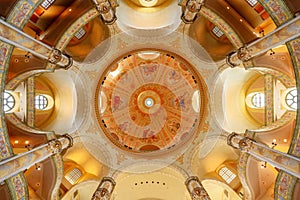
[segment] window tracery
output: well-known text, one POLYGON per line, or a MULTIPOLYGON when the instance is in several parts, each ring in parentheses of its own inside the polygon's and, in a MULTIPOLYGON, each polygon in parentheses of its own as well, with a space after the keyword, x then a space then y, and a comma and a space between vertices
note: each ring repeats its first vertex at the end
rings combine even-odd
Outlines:
POLYGON ((46 96, 42 95, 39 95, 35 96, 35 108, 41 110, 45 110, 47 108, 48 104, 48 100, 46 96))
POLYGON ((256 93, 252 96, 251 101, 254 107, 257 108, 261 108, 265 106, 265 95, 263 93, 259 92, 257 93, 256 93))
POLYGON ((297 90, 295 89, 290 90, 286 95, 285 100, 285 101, 287 105, 290 109, 296 110, 297 108, 297 90))
POLYGON ((4 92, 3 97, 3 108, 4 112, 8 112, 12 110, 14 108, 15 104, 15 99, 12 94, 8 92, 4 92))
POLYGON ((227 184, 229 184, 235 179, 236 175, 226 167, 222 167, 218 172, 218 173, 227 184))

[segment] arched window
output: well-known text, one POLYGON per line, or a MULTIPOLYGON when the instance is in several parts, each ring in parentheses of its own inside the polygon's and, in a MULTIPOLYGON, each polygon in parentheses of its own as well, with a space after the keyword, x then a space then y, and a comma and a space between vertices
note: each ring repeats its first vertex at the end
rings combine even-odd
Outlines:
POLYGON ((252 97, 251 101, 254 107, 259 108, 261 108, 265 106, 265 95, 262 93, 255 93, 252 97))
POLYGON ((212 30, 212 31, 216 37, 220 38, 220 37, 224 35, 224 34, 216 25, 212 30))
POLYGON ((82 172, 79 170, 81 169, 75 168, 73 170, 68 173, 65 177, 72 185, 77 182, 82 175, 82 172))
POLYGON ((42 7, 46 10, 53 4, 55 0, 45 0, 41 3, 41 7, 42 7))
POLYGON ((286 94, 285 100, 288 107, 294 110, 298 109, 297 108, 297 90, 295 89, 291 90, 286 94))
POLYGON ((4 112, 8 112, 12 110, 14 108, 15 104, 15 99, 12 94, 8 92, 4 92, 3 99, 3 108, 4 112))
POLYGON ((227 184, 231 183, 231 182, 236 176, 236 174, 235 174, 226 167, 222 167, 218 172, 218 173, 222 178, 223 179, 224 179, 227 184))
POLYGON ((46 96, 42 95, 39 95, 35 96, 35 108, 41 110, 43 110, 47 108, 48 104, 48 100, 46 96))
POLYGON ((74 36, 79 40, 82 38, 83 38, 83 37, 86 33, 86 31, 82 28, 80 28, 75 34, 74 36))

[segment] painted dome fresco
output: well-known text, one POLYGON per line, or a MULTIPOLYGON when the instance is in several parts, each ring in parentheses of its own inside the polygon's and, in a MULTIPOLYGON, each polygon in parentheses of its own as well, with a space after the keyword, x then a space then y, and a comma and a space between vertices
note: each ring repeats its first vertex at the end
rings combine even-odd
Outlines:
POLYGON ((200 120, 201 110, 201 99, 200 94, 203 90, 199 76, 188 63, 179 57, 171 54, 154 50, 140 50, 127 55, 121 58, 112 64, 101 79, 97 88, 96 97, 98 104, 96 104, 98 120, 107 137, 116 145, 121 148, 136 152, 145 152, 169 149, 181 142, 194 133, 198 126, 200 120))

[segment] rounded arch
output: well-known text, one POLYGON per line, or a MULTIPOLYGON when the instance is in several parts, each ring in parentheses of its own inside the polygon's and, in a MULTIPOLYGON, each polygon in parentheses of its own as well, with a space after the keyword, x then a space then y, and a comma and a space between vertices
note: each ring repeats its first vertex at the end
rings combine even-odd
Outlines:
MULTIPOLYGON (((114 175, 114 179, 117 183, 111 198, 118 200, 145 199, 163 199, 168 200, 189 198, 189 194, 185 186, 185 183, 187 176, 177 169, 171 166, 167 166, 158 170, 153 170, 152 167, 158 163, 153 163, 148 163, 136 164, 133 166, 128 167, 140 171, 148 168, 148 173, 132 173, 120 172, 114 175)), ((126 169, 129 171, 133 171, 134 170, 126 169)))
POLYGON ((177 29, 181 22, 180 18, 181 12, 180 8, 177 1, 169 0, 165 1, 160 6, 158 0, 158 4, 154 7, 144 7, 141 2, 151 2, 149 1, 140 0, 141 3, 135 4, 131 1, 120 1, 120 5, 116 14, 118 19, 117 24, 120 29, 129 34, 136 36, 151 37, 155 37, 169 34, 177 29))

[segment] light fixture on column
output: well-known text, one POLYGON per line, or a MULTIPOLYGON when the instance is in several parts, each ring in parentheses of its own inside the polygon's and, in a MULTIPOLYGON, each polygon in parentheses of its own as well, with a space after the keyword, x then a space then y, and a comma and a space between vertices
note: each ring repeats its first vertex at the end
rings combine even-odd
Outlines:
POLYGON ((259 30, 259 35, 260 33, 263 38, 264 34, 265 36, 263 28, 260 32, 259 30))
POLYGON ((35 166, 36 170, 40 171, 41 170, 41 166, 39 164, 35 164, 35 166))
POLYGON ((271 148, 274 149, 277 145, 276 141, 278 140, 274 139, 273 139, 271 148))
POLYGON ((270 50, 270 54, 271 56, 275 54, 275 53, 271 48, 270 50))
POLYGON ((31 150, 30 147, 31 149, 31 145, 30 144, 26 144, 25 147, 28 151, 31 150))
POLYGON ((31 57, 31 53, 29 52, 28 52, 24 55, 25 57, 25 58, 29 59, 31 57))
POLYGON ((266 168, 267 164, 267 162, 263 162, 261 165, 262 170, 264 168, 266 168))

